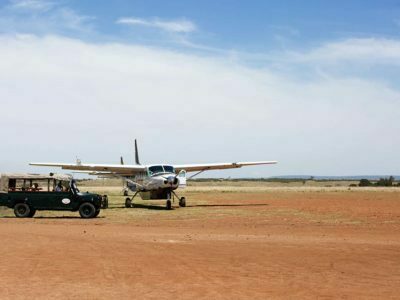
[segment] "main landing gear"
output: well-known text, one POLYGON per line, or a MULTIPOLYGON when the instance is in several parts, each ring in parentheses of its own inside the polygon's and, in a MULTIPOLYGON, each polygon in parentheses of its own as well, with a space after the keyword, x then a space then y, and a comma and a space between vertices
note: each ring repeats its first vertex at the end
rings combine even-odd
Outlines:
MULTIPOLYGON (((172 203, 175 199, 175 196, 178 200, 179 198, 179 206, 182 207, 186 207, 186 198, 184 197, 180 197, 173 191, 170 192, 172 193, 168 193, 166 204, 166 208, 167 210, 171 210, 172 208, 172 203), (171 201, 171 197, 172 195, 172 199, 171 201)), ((136 192, 132 197, 132 198, 127 197, 125 200, 125 207, 128 208, 134 207, 133 202, 134 197, 140 192, 136 192)))
POLYGON ((186 205, 186 201, 185 197, 181 197, 181 198, 173 191, 170 192, 172 193, 169 193, 167 197, 168 197, 166 203, 166 208, 167 210, 171 210, 172 208, 172 201, 174 201, 175 197, 179 199, 179 206, 181 207, 185 207, 186 205), (173 195, 172 200, 171 202, 171 194, 173 195))
POLYGON ((179 199, 179 206, 182 207, 186 207, 186 199, 185 197, 181 197, 181 198, 173 191, 172 190, 173 195, 177 198, 179 199))
POLYGON ((134 197, 140 192, 136 192, 132 197, 132 198, 127 197, 125 200, 125 206, 126 208, 130 208, 133 207, 133 201, 134 197))

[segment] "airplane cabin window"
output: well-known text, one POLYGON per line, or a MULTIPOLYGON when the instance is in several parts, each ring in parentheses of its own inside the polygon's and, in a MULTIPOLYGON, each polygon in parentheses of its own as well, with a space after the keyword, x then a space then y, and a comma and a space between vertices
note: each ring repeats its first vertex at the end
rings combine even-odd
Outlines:
POLYGON ((173 166, 165 165, 164 166, 163 165, 164 169, 165 172, 174 173, 174 169, 173 166))
POLYGON ((160 165, 158 166, 153 166, 149 167, 150 174, 163 173, 164 171, 163 167, 160 165))

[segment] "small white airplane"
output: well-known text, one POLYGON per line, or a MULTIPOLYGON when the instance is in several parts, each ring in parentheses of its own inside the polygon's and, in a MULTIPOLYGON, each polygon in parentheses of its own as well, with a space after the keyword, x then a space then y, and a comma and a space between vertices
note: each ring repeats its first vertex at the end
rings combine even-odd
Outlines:
POLYGON ((172 206, 171 197, 176 196, 179 200, 179 207, 186 207, 186 201, 185 197, 179 197, 174 191, 180 187, 186 187, 186 176, 187 172, 197 172, 188 179, 190 179, 205 171, 211 170, 240 168, 244 166, 264 165, 277 163, 277 161, 238 162, 232 163, 215 163, 174 165, 166 164, 160 164, 140 165, 137 143, 135 139, 135 165, 125 165, 122 156, 120 164, 84 164, 78 159, 75 164, 65 163, 30 163, 30 165, 37 166, 41 166, 60 167, 67 170, 72 170, 102 177, 116 177, 125 180, 127 188, 124 192, 124 196, 128 196, 128 189, 135 193, 131 198, 126 198, 125 203, 125 207, 132 207, 132 203, 135 196, 139 193, 143 200, 157 199, 166 200, 166 208, 170 210, 172 206))

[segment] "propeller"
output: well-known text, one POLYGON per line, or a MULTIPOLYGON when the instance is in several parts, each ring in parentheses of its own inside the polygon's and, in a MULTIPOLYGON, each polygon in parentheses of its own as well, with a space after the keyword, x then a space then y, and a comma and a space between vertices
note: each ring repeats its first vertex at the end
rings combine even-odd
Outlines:
POLYGON ((172 185, 180 183, 179 182, 179 180, 178 175, 180 174, 176 174, 175 176, 171 176, 167 177, 162 176, 167 182, 164 182, 166 183, 168 182, 172 187, 172 185))

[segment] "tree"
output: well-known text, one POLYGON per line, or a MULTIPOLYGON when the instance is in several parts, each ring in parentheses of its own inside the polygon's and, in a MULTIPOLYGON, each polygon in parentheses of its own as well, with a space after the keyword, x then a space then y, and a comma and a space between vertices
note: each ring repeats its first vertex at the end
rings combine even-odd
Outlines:
POLYGON ((367 179, 361 179, 359 183, 360 188, 361 187, 370 186, 373 184, 367 179))
POLYGON ((381 178, 377 181, 376 185, 379 186, 388 187, 393 186, 394 177, 392 176, 388 177, 390 178, 381 178))

